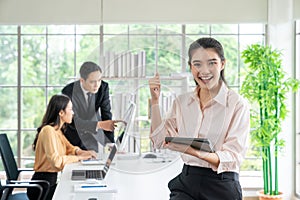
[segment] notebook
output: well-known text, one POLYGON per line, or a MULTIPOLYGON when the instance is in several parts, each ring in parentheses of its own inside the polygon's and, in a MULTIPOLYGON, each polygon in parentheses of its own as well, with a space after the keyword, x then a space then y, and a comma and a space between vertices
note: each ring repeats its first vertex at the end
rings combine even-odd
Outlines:
POLYGON ((103 169, 89 170, 72 170, 71 180, 81 180, 92 179, 103 180, 105 177, 109 169, 113 159, 117 151, 117 145, 116 147, 115 143, 111 149, 110 153, 104 166, 103 169))

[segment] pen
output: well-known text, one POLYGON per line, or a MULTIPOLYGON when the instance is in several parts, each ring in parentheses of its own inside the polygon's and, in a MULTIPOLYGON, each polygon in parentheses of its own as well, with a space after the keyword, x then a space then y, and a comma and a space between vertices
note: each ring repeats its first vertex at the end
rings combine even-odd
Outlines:
POLYGON ((81 186, 81 188, 99 188, 108 187, 105 185, 85 185, 81 186))

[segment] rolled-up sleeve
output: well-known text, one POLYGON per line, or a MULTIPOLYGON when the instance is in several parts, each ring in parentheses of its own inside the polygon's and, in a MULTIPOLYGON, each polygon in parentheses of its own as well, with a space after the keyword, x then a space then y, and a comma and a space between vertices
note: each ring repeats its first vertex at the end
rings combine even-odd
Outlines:
POLYGON ((151 125, 150 138, 152 142, 154 148, 158 149, 162 147, 165 136, 166 131, 164 127, 164 123, 161 119, 160 108, 158 104, 151 106, 151 125))
POLYGON ((160 109, 158 105, 154 105, 152 108, 152 114, 151 118, 152 123, 151 127, 150 138, 153 143, 153 147, 157 149, 162 148, 165 140, 166 135, 167 136, 178 136, 178 134, 177 121, 175 116, 176 114, 176 104, 174 100, 174 102, 171 110, 169 111, 168 116, 165 120, 161 120, 160 109))
POLYGON ((220 161, 218 168, 214 167, 212 168, 219 173, 226 171, 234 171, 238 172, 241 164, 245 156, 247 148, 247 141, 250 129, 250 110, 247 102, 244 100, 238 103, 235 110, 230 123, 225 140, 220 150, 216 151, 216 153, 219 157, 220 161))

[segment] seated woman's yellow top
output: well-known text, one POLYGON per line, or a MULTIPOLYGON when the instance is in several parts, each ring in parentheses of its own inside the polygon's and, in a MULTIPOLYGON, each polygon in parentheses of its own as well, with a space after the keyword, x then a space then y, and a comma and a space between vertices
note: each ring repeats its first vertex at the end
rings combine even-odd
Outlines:
POLYGON ((62 170, 67 163, 78 162, 78 158, 75 154, 75 151, 80 148, 72 145, 65 137, 60 129, 57 130, 53 127, 49 125, 45 125, 40 131, 36 146, 35 155, 34 171, 39 172, 58 172, 62 170))

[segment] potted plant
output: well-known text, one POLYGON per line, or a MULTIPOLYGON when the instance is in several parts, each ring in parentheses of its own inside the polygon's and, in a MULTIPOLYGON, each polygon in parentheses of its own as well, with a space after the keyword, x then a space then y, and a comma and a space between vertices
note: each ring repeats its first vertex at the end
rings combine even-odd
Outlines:
POLYGON ((266 46, 258 44, 254 44, 247 47, 242 53, 242 57, 247 67, 247 74, 243 82, 241 90, 241 94, 248 99, 251 104, 251 138, 252 144, 260 150, 262 159, 262 166, 264 187, 262 196, 271 195, 273 200, 275 195, 282 196, 278 189, 278 155, 279 151, 284 145, 284 140, 279 138, 282 128, 282 121, 286 118, 287 114, 286 102, 287 98, 287 93, 291 91, 295 92, 299 86, 299 80, 291 78, 286 78, 286 75, 282 68, 282 64, 281 54, 278 50, 274 49, 270 46, 266 46))

